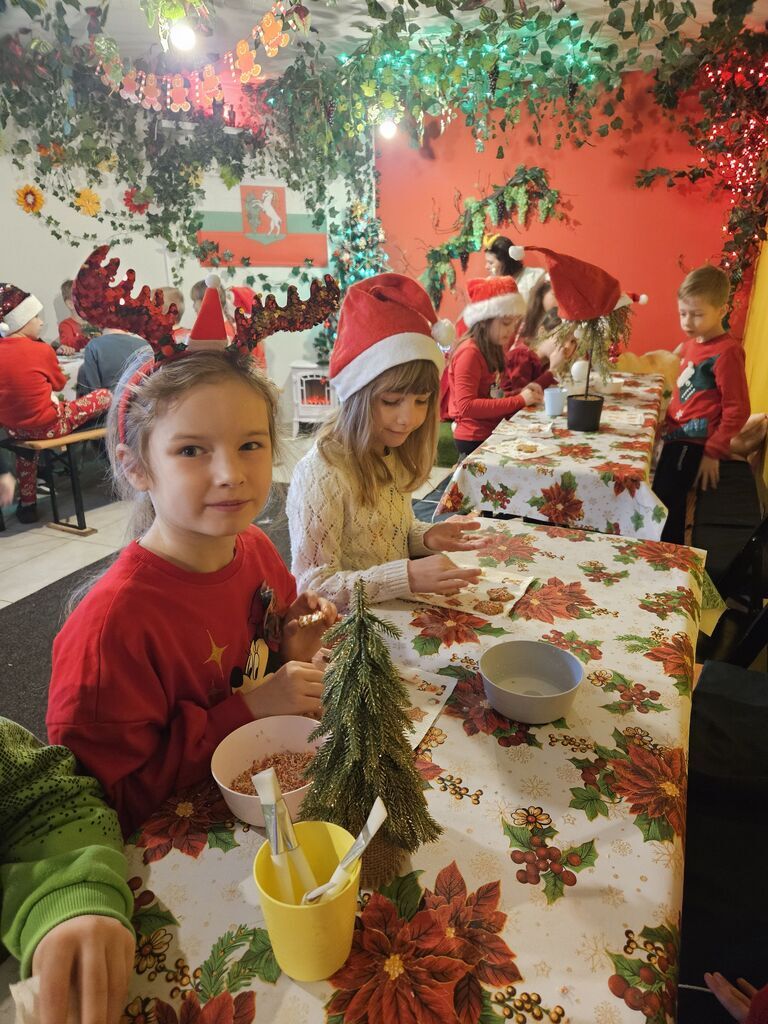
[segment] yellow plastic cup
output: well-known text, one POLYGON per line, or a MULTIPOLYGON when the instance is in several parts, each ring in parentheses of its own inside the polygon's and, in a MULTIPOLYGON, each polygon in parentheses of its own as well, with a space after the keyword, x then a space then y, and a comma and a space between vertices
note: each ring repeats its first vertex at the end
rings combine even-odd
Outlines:
MULTIPOLYGON (((253 870, 267 929, 276 959, 283 972, 296 981, 309 982, 327 979, 344 964, 350 953, 359 891, 360 859, 356 862, 348 883, 334 897, 306 906, 286 904, 275 897, 278 891, 269 845, 266 841, 256 854, 253 870)), ((340 826, 325 822, 295 822, 295 833, 319 884, 327 881, 354 841, 354 837, 340 826)))

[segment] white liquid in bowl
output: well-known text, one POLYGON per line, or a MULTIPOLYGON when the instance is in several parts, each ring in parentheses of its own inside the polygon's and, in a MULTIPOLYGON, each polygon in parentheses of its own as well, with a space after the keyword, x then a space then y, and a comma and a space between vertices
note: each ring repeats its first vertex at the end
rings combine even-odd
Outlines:
POLYGON ((541 697, 546 696, 554 696, 563 693, 563 687, 554 682, 537 677, 517 674, 514 677, 498 681, 497 685, 506 691, 527 696, 541 697))

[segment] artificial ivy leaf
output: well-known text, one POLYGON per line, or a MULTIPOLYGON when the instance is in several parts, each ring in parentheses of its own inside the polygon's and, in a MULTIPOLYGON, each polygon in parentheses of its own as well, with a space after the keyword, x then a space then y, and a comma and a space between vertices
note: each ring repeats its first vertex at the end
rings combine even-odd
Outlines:
POLYGON ((367 8, 369 16, 379 20, 387 20, 387 12, 377 0, 367 0, 367 8))

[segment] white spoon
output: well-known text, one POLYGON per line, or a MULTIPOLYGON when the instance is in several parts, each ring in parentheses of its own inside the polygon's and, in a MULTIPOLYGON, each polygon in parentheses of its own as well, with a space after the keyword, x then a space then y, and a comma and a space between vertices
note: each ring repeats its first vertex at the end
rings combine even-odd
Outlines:
POLYGON ((350 849, 342 859, 327 882, 305 893, 302 898, 301 905, 313 903, 321 897, 341 888, 348 881, 350 867, 359 859, 389 814, 381 798, 377 797, 366 822, 350 849))

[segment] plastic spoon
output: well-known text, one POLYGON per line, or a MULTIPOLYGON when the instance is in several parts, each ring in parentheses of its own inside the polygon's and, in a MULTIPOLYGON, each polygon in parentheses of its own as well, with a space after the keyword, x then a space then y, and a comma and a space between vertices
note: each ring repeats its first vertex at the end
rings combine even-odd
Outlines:
POLYGON ((350 868, 361 856, 389 814, 381 798, 377 797, 366 822, 350 849, 342 859, 334 871, 329 881, 305 893, 301 901, 302 906, 312 903, 321 897, 341 888, 348 880, 350 868))

